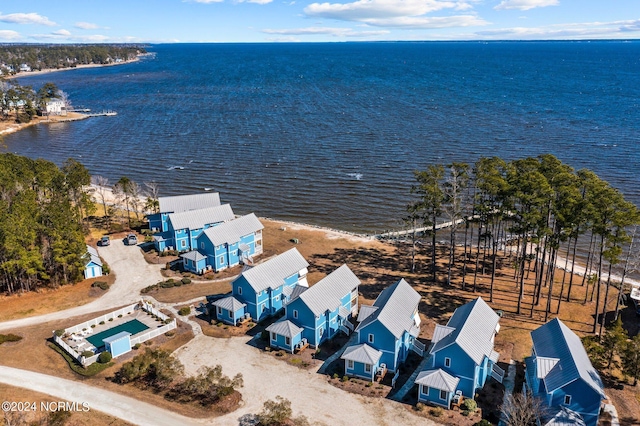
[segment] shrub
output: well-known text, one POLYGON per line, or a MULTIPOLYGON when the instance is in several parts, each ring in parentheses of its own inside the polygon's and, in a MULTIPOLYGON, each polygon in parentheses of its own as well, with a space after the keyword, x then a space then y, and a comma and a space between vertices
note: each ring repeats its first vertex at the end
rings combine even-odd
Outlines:
POLYGON ((5 334, 0 334, 0 344, 1 344, 5 342, 16 342, 21 340, 22 338, 23 337, 14 334, 10 334, 4 335, 5 334))
POLYGON ((172 330, 167 332, 166 331, 165 336, 169 337, 173 337, 175 335, 175 331, 172 330))
POLYGON ((185 284, 189 284, 191 283, 191 279, 186 277, 181 279, 181 283, 187 285, 185 284))
POLYGON ((65 332, 65 329, 57 329, 56 331, 55 329, 55 334, 57 337, 61 337, 65 332))
POLYGON ((485 419, 481 419, 481 420, 474 424, 474 426, 492 426, 492 423, 489 421, 485 419))
POLYGON ((86 350, 88 351, 84 351, 81 353, 81 357, 82 356, 86 358, 93 356, 95 354, 91 351, 90 351, 86 350))
POLYGON ((168 324, 172 322, 174 320, 171 318, 166 318, 168 319, 164 320, 164 324, 168 324))
POLYGON ((369 382, 364 386, 369 387, 373 386, 373 382, 369 382))
POLYGON ((427 406, 423 403, 419 402, 416 405, 416 410, 422 412, 426 407, 427 406))
POLYGON ((178 314, 182 316, 186 316, 190 314, 191 312, 191 311, 190 307, 186 306, 179 309, 178 314))
POLYGON ((141 290, 141 293, 146 294, 150 292, 158 289, 158 284, 154 284, 146 287, 141 290))
POLYGON ((96 287, 101 289, 104 290, 108 290, 109 286, 106 282, 102 281, 94 281, 96 282, 92 283, 92 287, 96 287))
POLYGON ((441 417, 443 414, 443 408, 441 407, 431 407, 428 413, 434 417, 441 417))
POLYGON ((178 287, 182 286, 182 282, 180 281, 176 281, 172 284, 176 287, 178 287))
POLYGON ((100 325, 104 325, 106 323, 104 321, 100 321, 99 323, 100 325))
POLYGON ((334 373, 332 377, 333 379, 337 379, 339 378, 339 374, 338 373, 334 373))
POLYGON ((346 382, 349 381, 349 377, 345 375, 344 375, 341 380, 342 382, 346 382))
POLYGON ((98 357, 98 362, 101 364, 105 364, 111 361, 112 357, 111 353, 107 351, 103 351, 105 352, 101 352, 98 357))
POLYGON ((461 415, 465 416, 469 416, 470 412, 471 411, 466 410, 462 410, 461 413, 461 415))
POLYGON ((469 412, 475 412, 477 408, 477 404, 475 400, 471 399, 465 399, 461 405, 461 409, 465 410, 469 412))
POLYGON ((262 412, 256 415, 260 425, 267 426, 272 426, 281 425, 291 418, 292 412, 290 400, 285 399, 278 395, 275 397, 275 401, 271 400, 265 401, 262 412))
POLYGON ((135 350, 137 350, 142 346, 141 343, 138 343, 134 345, 133 348, 135 350))
POLYGON ((120 314, 119 313, 118 318, 122 318, 122 316, 124 315, 120 314))
POLYGON ((96 326, 97 325, 93 324, 92 323, 91 328, 95 328, 96 326))
POLYGON ((113 321, 113 318, 109 318, 108 322, 109 320, 110 322, 113 321))
POLYGON ((284 355, 284 351, 280 350, 274 354, 279 357, 285 356, 284 355))

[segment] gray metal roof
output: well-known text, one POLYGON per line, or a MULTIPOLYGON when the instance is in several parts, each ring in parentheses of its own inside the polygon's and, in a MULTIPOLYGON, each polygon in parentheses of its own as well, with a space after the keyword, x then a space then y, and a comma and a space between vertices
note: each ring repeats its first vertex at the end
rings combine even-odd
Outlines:
POLYGON ((457 308, 447 324, 447 327, 455 329, 450 333, 442 338, 433 345, 430 351, 432 354, 455 343, 478 365, 481 363, 484 357, 491 357, 494 345, 493 340, 499 320, 499 316, 486 303, 480 296, 478 298, 457 308))
POLYGON ((360 281, 345 263, 344 264, 298 296, 312 312, 317 316, 322 315, 326 310, 333 311, 341 305, 341 299, 359 286, 360 281))
POLYGON ((102 340, 105 343, 111 344, 113 342, 129 336, 131 336, 131 332, 123 331, 108 337, 102 340))
POLYGON ((344 319, 348 318, 351 313, 350 311, 343 306, 339 306, 338 314, 339 316, 340 317, 344 319))
POLYGON ((548 407, 549 412, 545 413, 543 421, 540 423, 544 426, 586 426, 583 417, 579 413, 563 406, 561 407, 548 407))
POLYGON ((382 352, 373 348, 365 343, 347 347, 343 353, 341 359, 349 360, 360 363, 374 365, 378 363, 382 355, 382 352))
POLYGON ((303 328, 299 327, 292 322, 288 320, 281 319, 267 327, 266 330, 267 331, 283 336, 292 338, 299 334, 303 332, 303 328))
POLYGON ((434 370, 429 370, 420 372, 417 377, 414 383, 440 390, 444 390, 450 392, 455 392, 460 379, 449 374, 441 369, 434 370))
POLYGON ((548 370, 544 380, 547 392, 551 392, 579 378, 583 380, 604 398, 603 384, 597 371, 592 365, 579 337, 557 318, 531 332, 532 339, 536 357, 541 357, 560 360, 553 367, 548 370))
POLYGON ((212 302, 212 305, 233 312, 235 312, 247 305, 238 300, 232 296, 228 297, 224 298, 212 302))
POLYGON ((356 331, 362 329, 377 320, 397 338, 401 337, 404 332, 409 332, 416 324, 414 318, 417 313, 418 305, 421 299, 420 294, 415 291, 404 279, 402 279, 383 290, 375 301, 373 306, 379 309, 367 316, 365 320, 358 325, 356 331))
POLYGON ((234 220, 235 216, 229 204, 224 204, 224 205, 201 209, 186 211, 178 213, 172 213, 168 215, 168 219, 171 223, 174 230, 183 229, 197 229, 202 228, 206 225, 234 220))
POLYGON ((370 315, 375 312, 378 308, 379 307, 367 305, 360 305, 360 310, 358 314, 357 321, 359 323, 363 321, 370 315))
POLYGON ((263 229, 264 227, 255 215, 252 213, 207 229, 204 232, 208 239, 216 246, 224 244, 232 244, 240 241, 241 237, 251 234, 263 229))
POLYGON ((433 344, 434 344, 441 340, 453 332, 455 329, 453 328, 438 324, 436 324, 431 342, 433 344))
POLYGON ((268 288, 274 289, 284 284, 284 279, 292 275, 297 273, 309 265, 295 247, 281 254, 242 272, 242 275, 257 293, 268 288))
POLYGON ((102 263, 96 249, 88 245, 87 246, 87 252, 89 255, 88 260, 86 264, 87 265, 92 262, 96 264, 97 265, 102 266, 102 263))
POLYGON ((160 197, 158 199, 160 212, 165 213, 177 213, 186 211, 218 206, 221 204, 220 201, 219 193, 215 192, 208 192, 206 193, 192 194, 176 196, 160 197))
POLYGON ((192 261, 196 262, 200 260, 206 259, 206 255, 203 254, 197 250, 193 250, 191 251, 180 255, 181 258, 192 260, 192 261))

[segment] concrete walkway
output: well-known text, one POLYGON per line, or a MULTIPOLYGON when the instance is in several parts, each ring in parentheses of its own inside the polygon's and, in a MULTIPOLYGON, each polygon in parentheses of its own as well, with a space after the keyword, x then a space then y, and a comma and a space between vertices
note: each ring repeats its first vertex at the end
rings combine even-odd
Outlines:
POLYGON ((401 401, 409 391, 413 388, 415 380, 420 372, 424 370, 429 361, 430 357, 426 353, 422 360, 409 378, 405 383, 391 398, 396 401, 401 401))

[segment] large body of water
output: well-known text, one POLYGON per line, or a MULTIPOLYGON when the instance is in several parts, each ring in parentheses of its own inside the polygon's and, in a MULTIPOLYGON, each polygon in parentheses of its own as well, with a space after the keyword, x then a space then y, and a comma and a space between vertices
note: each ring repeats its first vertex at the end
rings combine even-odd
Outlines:
POLYGON ((51 80, 68 93, 74 104, 97 111, 113 108, 119 115, 62 124, 36 126, 6 137, 3 149, 32 157, 42 157, 60 164, 70 156, 84 163, 92 174, 107 176, 112 182, 125 175, 138 182, 156 180, 165 196, 214 189, 240 213, 255 212, 260 215, 362 232, 374 232, 395 227, 404 213, 415 171, 430 164, 456 161, 473 162, 480 157, 497 155, 507 159, 551 153, 575 168, 591 168, 640 206, 640 42, 556 42, 428 43, 240 44, 156 45, 148 49, 156 54, 131 65, 75 70, 19 79, 22 83, 37 86, 51 80))

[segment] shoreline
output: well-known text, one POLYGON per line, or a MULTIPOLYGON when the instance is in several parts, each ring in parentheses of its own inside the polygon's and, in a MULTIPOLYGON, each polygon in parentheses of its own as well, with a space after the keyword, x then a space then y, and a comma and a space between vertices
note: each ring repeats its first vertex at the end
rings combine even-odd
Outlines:
POLYGON ((16 79, 42 75, 56 72, 65 71, 69 71, 81 69, 93 68, 108 67, 129 64, 134 63, 140 61, 142 57, 152 55, 148 52, 146 53, 137 55, 136 58, 122 62, 106 64, 84 64, 78 65, 74 67, 60 68, 38 70, 38 71, 22 72, 15 74, 4 77, 7 79, 16 79))
POLYGON ((38 117, 28 123, 0 122, 0 137, 14 133, 29 127, 40 124, 63 123, 84 120, 90 118, 90 116, 82 113, 71 112, 66 116, 60 116, 38 117))

